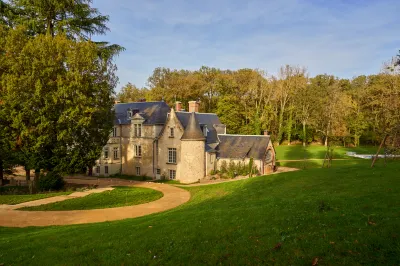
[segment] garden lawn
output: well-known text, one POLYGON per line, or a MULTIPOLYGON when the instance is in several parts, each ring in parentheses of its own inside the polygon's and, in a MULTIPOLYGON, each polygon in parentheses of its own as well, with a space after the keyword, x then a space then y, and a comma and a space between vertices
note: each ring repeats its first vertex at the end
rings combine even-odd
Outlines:
POLYGON ((0 263, 16 265, 202 265, 309 265, 318 260, 317 265, 400 265, 400 163, 392 160, 385 168, 380 160, 372 170, 368 161, 350 160, 345 164, 334 164, 332 168, 316 168, 253 178, 207 186, 187 187, 193 196, 189 202, 173 210, 134 219, 93 224, 36 228, 0 228, 0 263))
POLYGON ((52 193, 45 193, 37 194, 17 195, 0 195, 0 205, 2 204, 13 205, 25 202, 37 200, 56 196, 67 195, 73 193, 71 192, 56 192, 52 193))
POLYGON ((114 190, 102 192, 103 193, 94 193, 84 197, 70 199, 63 201, 43 205, 30 207, 24 207, 18 210, 35 211, 53 211, 76 210, 101 209, 134 205, 155 201, 163 196, 162 192, 147 188, 129 187, 117 186, 114 190))
MULTIPOLYGON (((303 169, 320 167, 323 165, 326 152, 327 148, 321 145, 310 145, 305 148, 301 145, 282 145, 278 146, 275 146, 277 161, 278 159, 278 166, 282 166, 293 167, 303 169)), ((346 160, 367 160, 365 159, 361 159, 349 156, 346 155, 346 152, 355 152, 359 154, 376 154, 378 147, 370 146, 352 148, 348 147, 341 147, 339 146, 334 148, 333 159, 346 160)), ((343 164, 343 162, 333 161, 332 164, 343 164)), ((384 153, 382 149, 380 153, 384 153)))

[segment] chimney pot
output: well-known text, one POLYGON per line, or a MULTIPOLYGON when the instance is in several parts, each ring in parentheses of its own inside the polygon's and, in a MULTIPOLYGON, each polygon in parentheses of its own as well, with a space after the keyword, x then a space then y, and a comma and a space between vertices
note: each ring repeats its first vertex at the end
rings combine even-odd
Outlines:
POLYGON ((180 101, 176 101, 175 106, 175 111, 177 112, 182 111, 182 103, 180 101))
POLYGON ((190 114, 192 112, 199 112, 199 103, 196 101, 189 101, 189 110, 190 114))

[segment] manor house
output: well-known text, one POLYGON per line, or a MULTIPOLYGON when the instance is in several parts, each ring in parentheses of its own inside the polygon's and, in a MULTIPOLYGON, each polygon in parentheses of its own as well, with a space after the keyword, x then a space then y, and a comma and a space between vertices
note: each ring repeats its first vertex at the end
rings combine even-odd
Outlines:
POLYGON ((252 158, 254 164, 260 174, 266 174, 274 171, 275 161, 275 152, 269 135, 238 135, 226 134, 226 126, 222 124, 215 113, 199 113, 199 103, 195 101, 190 101, 188 112, 181 109, 181 102, 177 102, 175 108, 170 109, 166 103, 162 102, 144 102, 118 103, 114 104, 115 114, 114 127, 107 145, 103 149, 102 154, 93 169, 94 175, 110 175, 120 173, 129 175, 148 176, 157 179, 176 179, 183 183, 191 183, 199 180, 232 161, 246 163, 252 158))

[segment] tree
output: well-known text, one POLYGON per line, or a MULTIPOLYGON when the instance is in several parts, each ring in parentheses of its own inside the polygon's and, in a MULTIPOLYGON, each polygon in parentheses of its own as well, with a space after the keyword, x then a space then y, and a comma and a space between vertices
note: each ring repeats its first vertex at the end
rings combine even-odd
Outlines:
POLYGON ((106 61, 98 56, 99 48, 92 42, 70 40, 65 35, 58 35, 53 38, 49 35, 39 35, 34 38, 28 37, 22 27, 5 34, 5 44, 4 50, 7 56, 2 58, 6 71, 2 73, 0 87, 3 91, 1 101, 2 118, 7 120, 10 125, 14 148, 34 157, 33 163, 35 168, 62 171, 76 171, 93 164, 107 140, 112 127, 113 115, 113 89, 116 84, 115 68, 110 59, 106 61))
MULTIPOLYGON (((41 34, 47 34, 53 37, 61 33, 71 39, 79 39, 90 40, 92 35, 104 35, 109 29, 106 25, 110 17, 101 14, 96 8, 91 7, 92 0, 10 0, 9 3, 1 1, 0 6, 4 12, 0 13, 2 18, 0 22, 13 28, 17 26, 24 26, 30 36, 34 36, 41 34)), ((117 44, 110 45, 106 42, 96 42, 100 49, 98 51, 99 55, 108 58, 121 52, 125 49, 117 44)))
POLYGON ((307 136, 306 127, 315 117, 316 106, 318 101, 316 92, 314 87, 309 84, 304 86, 300 86, 298 90, 295 93, 295 99, 294 103, 295 111, 295 117, 301 122, 303 135, 302 136, 303 146, 306 146, 307 142, 307 136))
POLYGON ((144 88, 140 89, 138 88, 134 85, 130 83, 128 83, 128 84, 123 87, 122 87, 121 91, 117 94, 117 98, 120 102, 124 103, 131 102, 136 102, 148 98, 148 89, 144 88))
MULTIPOLYGON (((305 73, 305 69, 297 66, 284 65, 286 66, 280 68, 279 75, 280 80, 277 84, 277 97, 279 104, 279 111, 278 134, 277 141, 278 145, 282 141, 283 135, 283 129, 284 115, 287 107, 292 100, 293 95, 296 90, 299 86, 303 86, 303 82, 299 82, 298 79, 303 79, 305 73)), ((290 110, 293 110, 292 106, 290 106, 290 110)), ((289 130, 291 130, 291 125, 290 125, 289 130)), ((290 123, 291 122, 289 118, 290 123)))

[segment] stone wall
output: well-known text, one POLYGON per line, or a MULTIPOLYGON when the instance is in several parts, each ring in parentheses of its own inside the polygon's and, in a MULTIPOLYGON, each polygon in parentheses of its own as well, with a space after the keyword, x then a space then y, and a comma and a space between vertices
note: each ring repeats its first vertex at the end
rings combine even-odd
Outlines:
POLYGON ((169 170, 176 170, 176 179, 179 180, 181 179, 180 171, 179 167, 181 166, 181 138, 183 134, 184 129, 177 118, 174 111, 172 109, 163 131, 159 138, 157 145, 158 155, 156 159, 156 164, 158 169, 160 169, 160 174, 159 178, 163 177, 169 180, 169 170), (176 148, 176 164, 168 163, 168 148, 176 148), (170 129, 174 127, 174 137, 170 137, 170 129))
POLYGON ((203 179, 205 176, 205 142, 201 141, 181 140, 181 163, 179 176, 179 180, 183 183, 191 183, 196 182, 200 179, 203 179))

